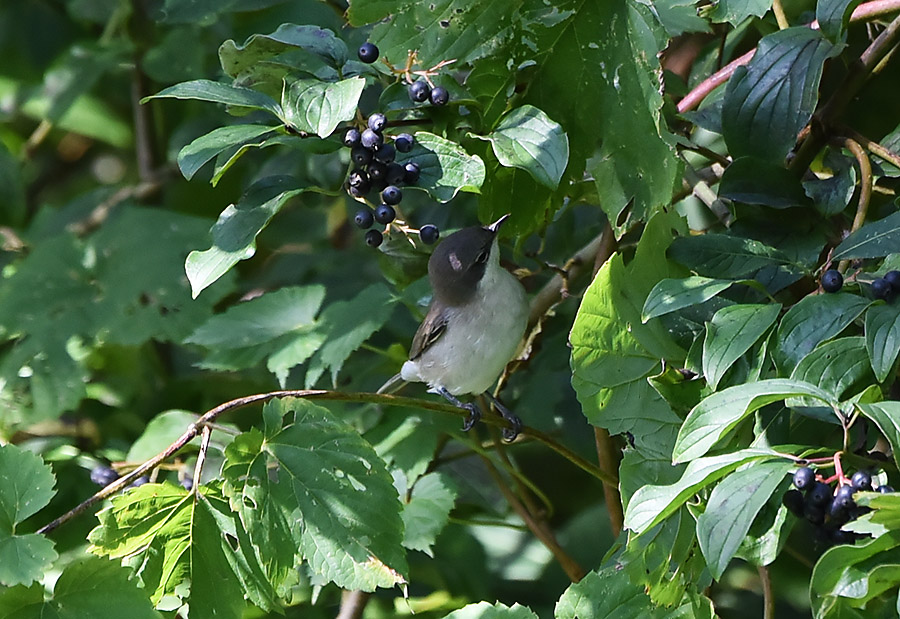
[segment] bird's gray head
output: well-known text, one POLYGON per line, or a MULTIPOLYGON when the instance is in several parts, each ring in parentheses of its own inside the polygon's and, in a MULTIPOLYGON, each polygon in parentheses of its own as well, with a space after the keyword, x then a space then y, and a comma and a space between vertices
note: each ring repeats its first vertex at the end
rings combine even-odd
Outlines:
POLYGON ((441 242, 432 254, 428 264, 429 279, 436 299, 448 305, 463 305, 472 298, 492 258, 491 253, 496 250, 495 239, 500 226, 510 216, 507 214, 488 226, 475 226, 462 229, 451 235, 441 242))

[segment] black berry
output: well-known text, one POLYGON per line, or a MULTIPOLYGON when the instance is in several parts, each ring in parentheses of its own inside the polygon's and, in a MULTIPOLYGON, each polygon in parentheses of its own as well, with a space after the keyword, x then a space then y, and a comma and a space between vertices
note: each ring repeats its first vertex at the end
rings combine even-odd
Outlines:
POLYGON ((100 465, 92 469, 90 473, 90 478, 92 482, 100 486, 107 486, 119 478, 119 476, 111 467, 100 465))
POLYGON ((360 142, 360 132, 355 128, 349 128, 345 133, 342 139, 343 144, 348 147, 353 147, 357 146, 360 142))
POLYGON ((405 181, 406 177, 406 172, 405 167, 397 163, 390 163, 387 167, 387 172, 385 176, 386 182, 391 185, 397 185, 405 181))
POLYGON ((381 144, 375 151, 375 159, 383 163, 388 164, 394 161, 396 155, 396 151, 394 146, 390 144, 381 144))
POLYGON ((834 503, 844 509, 851 509, 855 504, 852 497, 854 492, 854 487, 847 485, 843 485, 836 491, 834 498, 834 503))
POLYGON ((426 244, 433 244, 439 237, 439 230, 434 224, 426 224, 420 228, 419 232, 421 240, 426 244))
POLYGON ((193 478, 191 477, 186 477, 180 481, 180 485, 186 490, 190 491, 193 487, 193 478))
POLYGON ((419 80, 409 85, 408 90, 410 99, 414 102, 421 103, 428 100, 431 89, 424 80, 419 80))
POLYGON ((404 176, 403 181, 408 184, 415 184, 419 180, 420 174, 420 169, 419 165, 414 162, 407 162, 404 167, 404 176))
POLYGON ((880 485, 876 490, 876 492, 883 493, 890 493, 895 492, 894 488, 892 486, 888 485, 880 485))
POLYGON ((384 180, 387 174, 387 166, 381 162, 373 161, 367 168, 369 178, 373 183, 377 181, 384 180))
POLYGON ((366 171, 359 169, 353 169, 348 176, 348 182, 351 187, 357 187, 369 183, 370 179, 366 171))
POLYGON ((816 481, 810 488, 807 495, 807 499, 810 504, 815 506, 822 507, 826 505, 832 498, 832 493, 831 489, 826 483, 816 481))
POLYGON ((825 512, 822 506, 817 505, 807 502, 804 507, 803 516, 810 522, 814 524, 823 524, 825 519, 825 512))
POLYGON ((375 62, 379 56, 379 48, 370 42, 366 42, 358 49, 358 56, 361 61, 368 64, 375 62))
POLYGON ((366 244, 372 247, 376 247, 380 246, 383 241, 383 236, 381 232, 377 230, 372 229, 367 231, 365 235, 365 240, 366 244))
POLYGON ((373 150, 377 148, 382 144, 384 140, 382 135, 368 128, 361 133, 361 146, 367 149, 373 150))
MULTIPOLYGON (((885 280, 890 284, 894 292, 900 292, 900 271, 893 270, 886 273, 883 278, 885 280)), ((398 148, 399 151, 399 145, 398 148)))
POLYGON ((875 280, 871 284, 871 290, 873 297, 877 299, 888 300, 892 293, 892 286, 886 279, 880 278, 875 280))
POLYGON ((378 133, 381 133, 387 123, 385 115, 381 113, 374 113, 367 119, 367 127, 378 133))
POLYGON ((382 192, 382 199, 385 204, 390 205, 397 205, 402 199, 402 192, 397 186, 389 185, 382 192))
POLYGON ((866 491, 871 489, 871 474, 866 471, 856 471, 851 478, 851 485, 855 490, 866 491))
POLYGON ((348 191, 350 195, 357 198, 361 198, 367 195, 371 189, 371 185, 368 183, 356 186, 348 186, 348 191))
POLYGON ((811 486, 815 479, 815 475, 812 469, 806 467, 802 467, 795 472, 793 478, 793 484, 797 489, 802 490, 811 486))
POLYGON ((394 208, 387 204, 381 204, 376 208, 374 217, 377 222, 381 224, 387 224, 394 220, 396 216, 396 212, 394 208))
POLYGON ((144 475, 137 478, 130 484, 129 488, 133 488, 138 487, 147 483, 150 481, 148 476, 144 475))
POLYGON ((372 151, 360 145, 352 148, 350 157, 354 164, 358 166, 362 166, 366 165, 372 161, 373 157, 372 151))
POLYGON ((837 529, 831 533, 831 541, 835 544, 848 544, 853 542, 854 538, 853 533, 839 529, 837 529))
POLYGON ((357 211, 354 217, 354 221, 357 226, 363 229, 371 228, 374 222, 374 217, 371 209, 367 207, 357 211))
POLYGON ((803 517, 804 511, 804 499, 802 493, 797 490, 789 490, 783 495, 782 502, 787 509, 793 514, 798 517, 803 517))
POLYGON ((432 104, 438 106, 442 106, 447 104, 449 100, 449 92, 444 88, 440 86, 437 86, 431 89, 429 97, 432 104))
MULTIPOLYGON (((407 153, 412 149, 414 142, 414 137, 408 133, 402 133, 394 138, 394 145, 397 151, 403 153, 407 153)), ((897 272, 899 276, 900 272, 897 272)))
POLYGON ((840 291, 843 285, 843 277, 841 273, 834 269, 829 269, 824 272, 821 279, 822 288, 825 292, 832 293, 840 291))

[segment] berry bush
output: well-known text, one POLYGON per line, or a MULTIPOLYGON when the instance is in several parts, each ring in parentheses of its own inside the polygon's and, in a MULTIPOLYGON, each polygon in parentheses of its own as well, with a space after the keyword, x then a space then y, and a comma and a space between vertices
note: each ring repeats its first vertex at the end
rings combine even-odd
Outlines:
POLYGON ((896 617, 900 591, 900 403, 900 61, 900 0, 764 2, 569 1, 59 0, 0 4, 0 617, 116 618, 382 617, 413 615, 430 619, 896 617), (428 257, 449 233, 508 215, 498 237, 502 264, 523 281, 532 304, 526 337, 493 391, 525 424, 516 440, 503 442, 506 423, 483 397, 484 423, 461 433, 461 411, 418 386, 393 384, 430 301, 428 257))

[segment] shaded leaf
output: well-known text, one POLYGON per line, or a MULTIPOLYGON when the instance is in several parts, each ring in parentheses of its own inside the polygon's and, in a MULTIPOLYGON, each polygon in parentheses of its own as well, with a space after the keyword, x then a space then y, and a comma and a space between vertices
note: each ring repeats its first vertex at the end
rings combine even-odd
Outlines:
POLYGON ((180 83, 165 89, 154 95, 143 98, 142 103, 155 98, 194 99, 269 111, 277 117, 281 118, 283 113, 280 105, 266 94, 253 90, 201 79, 180 83))
POLYGON ((420 176, 415 187, 426 190, 429 195, 440 202, 448 202, 460 191, 478 193, 485 180, 485 165, 482 159, 476 155, 470 155, 459 144, 428 132, 418 131, 415 135, 415 142, 412 150, 398 157, 397 162, 403 164, 412 160, 420 166, 420 176))
MULTIPOLYGON (((808 382, 817 386, 829 394, 831 401, 842 401, 854 394, 846 392, 855 385, 860 390, 871 383, 870 365, 862 337, 844 337, 821 345, 801 360, 797 365, 791 375, 791 379, 808 382)), ((786 405, 790 407, 809 406, 821 406, 822 404, 806 398, 789 399, 786 405)))
POLYGON ((708 15, 711 21, 718 23, 726 22, 736 27, 748 17, 752 16, 761 17, 772 7, 772 0, 719 0, 711 9, 708 15))
POLYGON ((856 7, 861 4, 862 0, 823 0, 816 3, 816 18, 823 33, 828 39, 835 43, 840 43, 848 26, 851 14, 856 7))
POLYGON ((718 197, 749 204, 763 205, 775 208, 786 208, 806 204, 807 200, 798 178, 784 167, 756 157, 744 157, 736 158, 727 168, 723 174, 719 186, 718 197))
POLYGON ((271 34, 253 34, 241 46, 230 39, 225 41, 219 48, 219 59, 224 72, 234 78, 238 78, 247 71, 251 71, 260 63, 296 49, 303 49, 318 56, 335 68, 340 68, 347 60, 348 53, 346 44, 330 30, 313 25, 286 24, 281 25, 271 34))
POLYGON ((178 155, 177 162, 184 177, 189 180, 206 163, 227 149, 244 144, 261 136, 274 131, 275 127, 256 125, 232 125, 218 128, 196 139, 181 149, 178 155))
POLYGON ((877 221, 866 224, 842 241, 834 251, 831 259, 835 260, 869 258, 880 258, 897 251, 900 246, 900 211, 877 221))
POLYGON ((781 304, 744 304, 725 307, 716 312, 706 327, 702 359, 703 375, 714 390, 727 370, 745 353, 753 346, 756 342, 775 322, 781 309, 781 304))
POLYGON ((850 159, 833 150, 827 150, 824 162, 831 170, 832 176, 828 178, 817 178, 802 181, 804 191, 808 197, 812 199, 818 211, 825 216, 835 215, 843 210, 850 202, 856 187, 856 170, 850 159))
POLYGON ((764 267, 790 267, 794 265, 783 252, 755 240, 720 234, 704 234, 706 235, 680 237, 674 240, 668 253, 672 259, 684 265, 702 276, 727 279, 738 279, 751 276, 764 267))
POLYGON ((875 305, 867 310, 865 320, 865 336, 866 348, 873 370, 878 381, 883 382, 889 375, 900 352, 900 307, 893 305, 875 305))
POLYGON ((859 404, 858 407, 861 413, 874 422, 883 436, 887 439, 891 446, 895 462, 900 466, 900 402, 891 401, 877 403, 859 404))
POLYGON ((434 472, 426 475, 417 480, 413 487, 411 497, 403 506, 402 517, 404 525, 403 547, 413 550, 419 550, 433 557, 432 548, 437 537, 449 521, 449 515, 454 505, 457 493, 449 477, 439 472, 434 472))

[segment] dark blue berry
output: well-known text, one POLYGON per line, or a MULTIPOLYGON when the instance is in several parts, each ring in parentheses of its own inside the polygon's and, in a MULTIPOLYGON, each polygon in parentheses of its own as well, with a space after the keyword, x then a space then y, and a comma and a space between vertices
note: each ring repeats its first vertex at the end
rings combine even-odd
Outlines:
POLYGON ((871 283, 871 291, 874 298, 884 300, 888 300, 893 291, 891 284, 886 279, 878 278, 871 283))
POLYGON ((344 145, 351 148, 359 145, 360 141, 360 132, 355 128, 348 128, 343 137, 342 141, 344 145))
MULTIPOLYGON (((848 508, 841 504, 842 502, 836 499, 829 504, 828 515, 831 522, 837 524, 843 524, 849 520, 849 513, 848 508)), ((851 499, 851 505, 854 505, 852 501, 851 499)))
POLYGON ((376 247, 380 246, 383 241, 383 236, 381 232, 377 230, 372 229, 367 231, 365 235, 365 240, 366 244, 372 247, 376 247))
POLYGON ((407 153, 412 149, 414 142, 414 137, 408 133, 402 133, 395 137, 394 144, 396 150, 402 153, 407 153))
POLYGON ((375 159, 385 164, 388 164, 394 161, 396 155, 396 151, 394 146, 390 144, 381 144, 375 151, 375 159))
POLYGON ((789 490, 783 495, 782 502, 787 509, 794 515, 798 517, 803 517, 804 513, 804 498, 801 492, 797 490, 789 490))
POLYGON ((824 272, 821 279, 822 288, 825 292, 832 293, 840 291, 843 285, 843 277, 841 273, 834 269, 829 269, 824 272))
POLYGON ((816 481, 810 488, 807 495, 808 502, 813 505, 821 507, 825 506, 832 498, 832 492, 830 486, 822 482, 816 481))
POLYGON ((373 182, 385 179, 387 172, 387 166, 381 162, 373 161, 367 168, 369 179, 373 182))
POLYGON ((794 472, 793 483, 797 489, 802 490, 811 486, 815 479, 815 474, 811 468, 803 467, 794 472))
POLYGON ((834 503, 845 509, 850 509, 855 505, 853 498, 854 488, 848 485, 842 485, 837 491, 834 496, 834 503))
POLYGON ((373 154, 371 150, 360 145, 352 148, 350 156, 351 160, 356 166, 364 166, 371 162, 373 158, 373 154))
POLYGON ((359 169, 353 169, 348 176, 348 182, 351 187, 357 187, 369 183, 370 181, 369 177, 366 171, 359 169))
POLYGON ((379 48, 370 42, 366 42, 358 49, 358 56, 361 61, 368 64, 375 62, 379 56, 379 48))
POLYGON ((387 172, 385 176, 386 182, 390 185, 398 185, 406 180, 406 172, 404 166, 393 162, 387 165, 387 172))
POLYGON ((831 533, 831 541, 835 544, 849 544, 853 542, 854 538, 852 533, 841 529, 837 529, 831 533))
POLYGON ((424 243, 429 245, 435 243, 438 239, 440 235, 439 229, 434 224, 426 224, 421 227, 419 231, 420 237, 424 243))
POLYGON ((440 86, 437 86, 431 89, 429 97, 432 104, 436 106, 442 106, 447 104, 449 100, 449 92, 444 88, 440 86))
POLYGON ((864 491, 871 490, 871 483, 872 481, 870 472, 865 471, 856 471, 851 478, 851 485, 855 490, 864 491))
POLYGON ((382 199, 385 204, 390 205, 397 205, 402 199, 402 192, 397 186, 389 185, 382 192, 382 199))
POLYGON ((369 129, 371 129, 377 133, 381 133, 387 123, 386 116, 382 113, 374 113, 367 119, 367 125, 369 129))
POLYGON ((431 89, 424 80, 419 80, 409 85, 408 90, 410 99, 414 102, 421 103, 428 100, 431 89))
POLYGON ((900 292, 900 271, 896 270, 893 270, 886 273, 883 278, 885 280, 890 284, 894 292, 900 292))
POLYGON ((392 206, 385 204, 381 204, 376 208, 374 217, 377 222, 381 224, 387 224, 394 220, 396 216, 396 211, 392 206))
POLYGON ((888 485, 880 485, 876 490, 876 492, 883 493, 890 493, 895 492, 895 491, 892 486, 888 485))
POLYGON ((148 476, 144 475, 137 478, 131 483, 129 487, 132 488, 138 487, 147 483, 150 481, 148 476))
POLYGON ((361 198, 367 195, 371 189, 371 185, 368 183, 363 184, 355 186, 348 186, 348 191, 350 195, 356 198, 361 198))
POLYGON ((371 208, 366 207, 361 209, 355 214, 354 219, 355 224, 362 229, 370 229, 374 222, 374 218, 371 208))
POLYGON ((814 524, 824 524, 825 512, 822 506, 812 504, 807 502, 804 507, 803 516, 810 522, 814 524))
POLYGON ((90 473, 90 478, 93 483, 105 487, 117 480, 119 476, 113 469, 107 466, 100 465, 93 468, 90 473))
POLYGON ((414 162, 407 162, 404 167, 404 176, 403 181, 407 184, 412 184, 416 183, 419 179, 420 175, 420 168, 418 164, 414 162))
POLYGON ((361 146, 367 149, 374 150, 383 144, 384 139, 382 135, 368 128, 361 133, 361 146))
POLYGON ((193 487, 193 478, 191 477, 184 477, 180 482, 181 486, 186 490, 190 491, 193 487))

